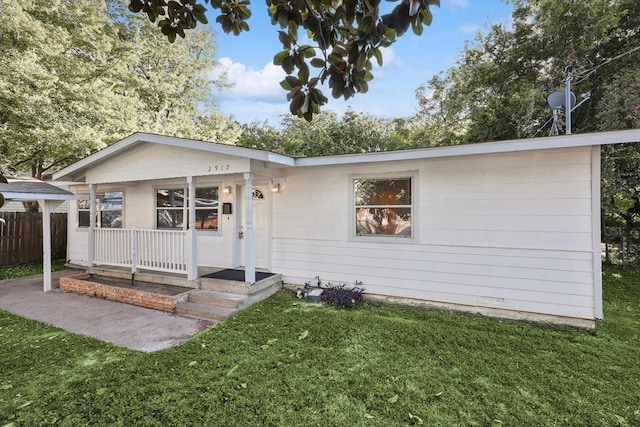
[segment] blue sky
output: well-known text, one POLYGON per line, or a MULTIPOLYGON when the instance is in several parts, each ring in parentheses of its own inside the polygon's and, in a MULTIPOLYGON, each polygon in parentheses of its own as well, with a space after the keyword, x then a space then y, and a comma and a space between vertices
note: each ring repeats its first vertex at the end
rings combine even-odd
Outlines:
MULTIPOLYGON (((498 23, 509 24, 512 6, 501 0, 441 0, 441 7, 432 7, 433 21, 419 38, 409 31, 383 52, 384 63, 381 68, 374 66, 374 78, 369 84, 369 91, 365 94, 358 94, 348 101, 332 98, 329 90, 323 90, 329 101, 323 109, 331 109, 340 115, 349 107, 356 111, 383 118, 408 117, 416 112, 415 90, 422 84, 426 84, 430 78, 454 65, 466 42, 473 40, 478 31, 487 31, 492 24, 498 23)), ((272 26, 263 1, 252 1, 252 16, 248 22, 251 30, 238 36, 224 34, 218 27, 213 13, 209 13, 209 19, 216 33, 218 72, 226 69, 229 81, 235 84, 231 89, 225 89, 216 93, 217 104, 224 115, 232 115, 241 123, 268 120, 271 125, 279 125, 282 115, 289 114, 286 92, 278 85, 285 75, 281 68, 272 65, 272 58, 281 48, 277 35, 280 26, 272 26)), ((393 8, 396 3, 383 1, 382 7, 393 8)))

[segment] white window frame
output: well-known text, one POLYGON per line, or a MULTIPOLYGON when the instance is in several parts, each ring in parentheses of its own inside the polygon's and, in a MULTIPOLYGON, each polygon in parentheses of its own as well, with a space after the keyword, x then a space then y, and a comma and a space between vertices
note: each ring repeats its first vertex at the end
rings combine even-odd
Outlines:
POLYGON ((348 220, 349 240, 356 242, 378 242, 402 244, 417 243, 418 204, 417 191, 416 193, 418 175, 416 171, 405 171, 403 172, 395 172, 351 175, 349 178, 349 197, 348 220), (411 205, 409 205, 411 210, 411 231, 410 235, 387 235, 383 234, 365 235, 357 235, 356 216, 357 209, 355 203, 355 180, 387 180, 389 179, 411 179, 411 205))
MULTIPOLYGON (((107 212, 112 209, 101 209, 101 201, 106 193, 113 193, 118 192, 122 194, 122 204, 121 211, 122 223, 121 227, 117 227, 118 228, 124 228, 125 208, 125 192, 121 189, 115 189, 111 190, 105 190, 96 193, 96 228, 102 228, 102 212, 107 212)), ((87 200, 89 205, 91 201, 88 199, 84 199, 76 201, 76 224, 78 229, 86 230, 90 228, 90 223, 86 225, 80 225, 80 212, 89 212, 89 221, 90 219, 90 207, 86 208, 80 208, 80 205, 83 200, 87 200)), ((116 227, 107 227, 110 228, 116 228, 116 227)))
MULTIPOLYGON (((188 215, 189 211, 188 204, 189 196, 188 191, 188 187, 180 184, 170 185, 162 185, 154 187, 153 193, 154 213, 154 228, 160 230, 188 230, 188 215), (182 190, 185 198, 182 208, 158 207, 157 204, 157 195, 159 190, 182 190), (184 219, 182 228, 158 227, 158 211, 162 209, 182 210, 183 217, 184 219)), ((206 210, 217 209, 217 216, 218 220, 217 229, 198 228, 196 227, 197 232, 217 235, 221 234, 222 221, 220 220, 222 213, 222 202, 220 192, 222 188, 221 184, 217 183, 213 183, 211 184, 200 184, 195 187, 196 191, 200 189, 217 189, 218 195, 218 204, 216 208, 202 207, 196 207, 196 214, 198 210, 206 210)))

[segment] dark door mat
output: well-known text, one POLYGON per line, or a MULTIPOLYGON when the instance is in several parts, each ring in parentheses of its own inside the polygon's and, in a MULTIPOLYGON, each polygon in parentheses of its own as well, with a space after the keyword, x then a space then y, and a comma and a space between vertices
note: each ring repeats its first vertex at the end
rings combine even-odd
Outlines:
MULTIPOLYGON (((202 276, 203 278, 207 278, 227 280, 245 282, 245 271, 238 269, 225 269, 220 271, 212 273, 202 276)), ((256 281, 259 281, 265 279, 274 275, 274 273, 256 272, 256 281)))

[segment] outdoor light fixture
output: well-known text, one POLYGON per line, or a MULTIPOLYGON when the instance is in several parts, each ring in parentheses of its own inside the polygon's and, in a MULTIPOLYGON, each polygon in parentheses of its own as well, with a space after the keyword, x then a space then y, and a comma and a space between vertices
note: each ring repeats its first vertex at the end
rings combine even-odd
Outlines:
POLYGON ((278 182, 277 184, 273 184, 271 188, 271 191, 275 193, 278 193, 280 190, 280 185, 278 182))
POLYGON ((223 193, 226 194, 231 194, 232 189, 231 186, 225 186, 223 189, 223 193))

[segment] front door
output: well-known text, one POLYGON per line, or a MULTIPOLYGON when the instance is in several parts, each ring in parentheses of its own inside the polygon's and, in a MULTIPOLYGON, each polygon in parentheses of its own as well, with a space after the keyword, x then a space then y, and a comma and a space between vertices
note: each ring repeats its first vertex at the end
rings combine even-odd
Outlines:
MULTIPOLYGON (((256 268, 268 270, 269 266, 269 223, 270 225, 267 199, 268 193, 263 192, 263 187, 258 185, 253 187, 253 196, 252 200, 253 206, 253 225, 255 240, 256 268)), ((238 193, 240 196, 240 224, 238 232, 238 241, 240 257, 239 262, 242 266, 246 265, 245 256, 244 234, 246 231, 246 207, 245 186, 240 186, 238 193)))

